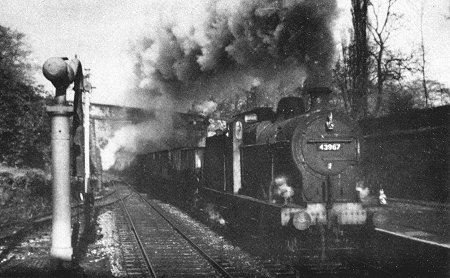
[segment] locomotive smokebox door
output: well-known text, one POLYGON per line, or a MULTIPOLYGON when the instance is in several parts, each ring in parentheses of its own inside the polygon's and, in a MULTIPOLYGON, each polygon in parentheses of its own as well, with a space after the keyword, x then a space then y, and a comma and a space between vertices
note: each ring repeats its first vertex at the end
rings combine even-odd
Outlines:
POLYGON ((355 132, 356 129, 352 123, 347 120, 347 116, 336 112, 333 113, 325 111, 319 113, 307 123, 308 128, 305 130, 295 130, 294 137, 300 140, 292 140, 296 143, 292 146, 293 148, 295 159, 301 162, 309 170, 322 175, 329 176, 336 175, 345 171, 348 167, 357 163, 358 159, 358 137, 355 132))

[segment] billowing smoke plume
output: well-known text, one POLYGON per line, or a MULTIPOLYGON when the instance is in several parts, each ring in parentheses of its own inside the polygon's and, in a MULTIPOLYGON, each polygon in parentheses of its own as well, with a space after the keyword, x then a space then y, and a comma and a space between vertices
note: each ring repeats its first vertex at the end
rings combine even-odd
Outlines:
POLYGON ((213 101, 209 100, 207 100, 200 103, 195 104, 193 108, 194 112, 195 112, 201 115, 206 116, 212 114, 217 108, 217 103, 213 101))
POLYGON ((331 63, 334 55, 334 43, 330 26, 336 12, 336 3, 332 0, 285 0, 281 1, 263 0, 200 0, 196 1, 168 0, 155 1, 155 16, 146 36, 137 43, 134 52, 136 60, 135 74, 137 88, 156 97, 169 96, 179 105, 194 99, 200 99, 210 95, 219 96, 225 94, 230 94, 249 89, 256 78, 264 90, 280 91, 294 89, 301 86, 307 76, 310 84, 322 85, 329 83, 331 63), (282 76, 281 72, 290 72, 282 76))
POLYGON ((136 154, 143 151, 145 144, 153 139, 154 142, 159 144, 163 136, 162 132, 165 132, 154 122, 146 122, 135 125, 131 125, 125 126, 116 131, 113 136, 108 140, 108 144, 101 150, 102 164, 103 170, 108 170, 113 167, 117 170, 122 170, 130 164, 134 158, 134 154, 136 154))
MULTIPOLYGON (((182 112, 193 108, 204 114, 210 114, 216 107, 215 100, 242 93, 256 87, 259 91, 274 95, 286 94, 304 86, 327 85, 331 76, 331 65, 334 54, 334 43, 330 26, 336 14, 336 4, 334 0, 191 0, 153 0, 153 10, 149 12, 149 26, 143 37, 136 42, 132 50, 135 63, 135 93, 144 95, 149 99, 148 108, 153 109, 173 110, 182 112), (201 104, 192 107, 194 101, 201 104)), ((174 133, 169 125, 161 127, 153 122, 125 128, 116 133, 103 152, 104 169, 112 165, 126 164, 115 161, 116 154, 109 160, 104 158, 107 153, 113 154, 141 152, 146 150, 143 146, 149 143, 156 148, 167 148, 167 138, 174 133)))
POLYGON ((112 137, 108 139, 106 146, 101 150, 102 164, 103 170, 115 169, 116 170, 122 170, 128 166, 134 159, 136 154, 146 152, 169 148, 176 144, 173 139, 178 137, 181 141, 184 134, 174 134, 172 124, 172 115, 170 110, 161 110, 156 113, 148 120, 140 123, 127 125, 122 127, 115 131, 112 137))

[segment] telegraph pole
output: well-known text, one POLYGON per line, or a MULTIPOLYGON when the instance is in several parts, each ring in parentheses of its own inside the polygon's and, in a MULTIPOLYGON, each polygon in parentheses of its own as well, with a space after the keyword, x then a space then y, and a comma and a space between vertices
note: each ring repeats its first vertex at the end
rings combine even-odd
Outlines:
POLYGON ((90 168, 91 158, 93 159, 95 168, 97 172, 97 190, 102 189, 101 180, 101 169, 99 169, 95 159, 98 159, 98 155, 96 151, 97 147, 95 141, 95 123, 91 123, 90 112, 91 100, 91 95, 93 91, 96 87, 92 86, 90 82, 90 69, 85 69, 86 73, 84 77, 84 111, 86 111, 84 115, 84 139, 85 143, 84 154, 85 176, 84 193, 86 194, 91 191, 90 187, 91 173, 90 168), (92 153, 92 156, 89 154, 92 153))

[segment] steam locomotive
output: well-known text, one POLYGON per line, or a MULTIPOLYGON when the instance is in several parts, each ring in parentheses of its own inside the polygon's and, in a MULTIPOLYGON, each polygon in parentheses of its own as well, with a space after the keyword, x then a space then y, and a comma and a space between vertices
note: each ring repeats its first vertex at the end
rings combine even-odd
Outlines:
POLYGON ((204 201, 215 206, 226 219, 240 219, 264 228, 288 227, 303 231, 319 226, 328 228, 361 227, 367 223, 368 215, 358 198, 356 188, 359 181, 358 168, 360 157, 360 134, 357 124, 346 115, 332 108, 328 101, 331 90, 323 87, 308 89, 310 109, 306 112, 304 100, 298 97, 289 97, 281 99, 275 112, 270 108, 257 108, 234 117, 228 124, 227 132, 206 138, 205 146, 176 149, 142 155, 138 158, 136 167, 143 171, 147 180, 162 178, 173 181, 166 189, 174 197, 178 194, 181 198, 204 201))

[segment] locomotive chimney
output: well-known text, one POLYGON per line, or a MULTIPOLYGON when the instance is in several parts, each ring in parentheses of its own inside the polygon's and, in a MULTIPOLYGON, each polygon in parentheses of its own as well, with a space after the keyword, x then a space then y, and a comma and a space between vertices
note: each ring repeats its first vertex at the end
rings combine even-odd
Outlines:
POLYGON ((315 87, 311 88, 306 89, 307 96, 308 94, 310 98, 310 110, 314 109, 321 106, 325 106, 328 105, 331 92, 333 92, 327 87, 315 87))

